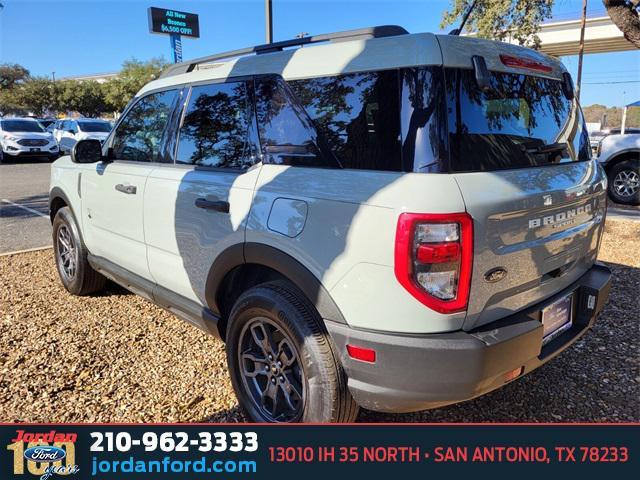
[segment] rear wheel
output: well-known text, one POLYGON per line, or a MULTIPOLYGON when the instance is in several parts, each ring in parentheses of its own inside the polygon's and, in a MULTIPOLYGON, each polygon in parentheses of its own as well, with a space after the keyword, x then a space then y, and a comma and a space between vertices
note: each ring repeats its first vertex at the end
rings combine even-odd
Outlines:
POLYGON ((613 166, 609 173, 609 194, 612 200, 618 203, 629 205, 640 205, 640 160, 625 160, 613 166))
POLYGON ((321 319, 313 306, 295 286, 283 281, 262 284, 247 291, 236 302, 230 316, 226 340, 227 358, 233 386, 241 406, 252 421, 261 422, 353 422, 357 416, 358 408, 348 391, 345 374, 335 354, 335 349, 321 319))
POLYGON ((87 261, 88 252, 82 240, 73 215, 68 207, 63 207, 58 210, 53 222, 53 245, 56 264, 60 278, 65 288, 74 295, 86 295, 102 289, 106 283, 106 278, 94 270, 87 261))

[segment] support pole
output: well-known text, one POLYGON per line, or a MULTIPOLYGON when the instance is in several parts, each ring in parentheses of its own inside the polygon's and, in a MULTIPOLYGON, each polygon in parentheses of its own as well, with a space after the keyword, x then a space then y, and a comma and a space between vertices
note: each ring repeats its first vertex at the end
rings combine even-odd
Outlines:
POLYGON ((579 102, 580 98, 581 89, 582 71, 583 60, 584 50, 584 39, 586 22, 587 10, 587 0, 583 0, 583 5, 581 22, 580 39, 578 61, 577 85, 576 92, 576 98, 579 102))
POLYGON ((182 63, 182 49, 181 36, 178 34, 170 34, 170 40, 174 63, 182 63))
POLYGON ((265 21, 266 39, 266 43, 269 44, 273 42, 273 33, 272 10, 272 0, 265 0, 265 21))

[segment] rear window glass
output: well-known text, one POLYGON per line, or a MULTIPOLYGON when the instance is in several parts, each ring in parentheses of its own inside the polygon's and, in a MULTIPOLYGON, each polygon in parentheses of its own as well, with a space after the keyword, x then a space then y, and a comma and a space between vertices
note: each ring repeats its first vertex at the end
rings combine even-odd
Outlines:
POLYGON ((568 99, 564 94, 560 81, 540 77, 491 72, 491 88, 485 92, 478 88, 472 70, 447 69, 445 73, 446 81, 448 124, 451 161, 451 171, 497 170, 585 160, 590 158, 589 139, 580 108, 575 100, 568 99))

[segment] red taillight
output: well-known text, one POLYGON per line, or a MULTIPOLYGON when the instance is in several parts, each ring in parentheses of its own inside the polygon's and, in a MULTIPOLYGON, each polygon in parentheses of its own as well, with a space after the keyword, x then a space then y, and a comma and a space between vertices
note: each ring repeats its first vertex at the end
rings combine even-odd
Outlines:
POLYGON ((443 214, 426 214, 404 213, 399 216, 396 235, 395 256, 395 273, 398 280, 414 297, 433 310, 443 313, 451 313, 466 310, 468 301, 472 266, 473 246, 473 221, 467 213, 443 214))
POLYGON ((418 247, 416 256, 419 263, 443 263, 452 262, 458 259, 460 255, 460 244, 456 242, 447 242, 449 243, 427 244, 422 243, 418 247))
POLYGON ((346 346, 349 356, 354 359, 364 361, 364 362, 375 363, 376 358, 376 354, 375 350, 348 344, 346 346))
POLYGON ((522 57, 517 57, 509 55, 501 54, 500 59, 503 64, 510 67, 538 71, 549 73, 553 70, 551 66, 528 58, 522 57))

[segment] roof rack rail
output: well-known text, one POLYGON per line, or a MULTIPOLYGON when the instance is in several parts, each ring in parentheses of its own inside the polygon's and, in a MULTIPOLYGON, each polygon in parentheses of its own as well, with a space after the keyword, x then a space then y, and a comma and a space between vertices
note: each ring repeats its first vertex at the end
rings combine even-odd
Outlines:
POLYGON ((285 48, 323 42, 332 41, 351 40, 359 38, 377 38, 395 36, 408 34, 409 32, 402 27, 394 25, 384 25, 324 34, 287 40, 240 49, 230 51, 194 59, 167 67, 159 77, 162 78, 190 72, 194 70, 197 65, 232 58, 253 54, 261 54, 281 51, 285 48))

